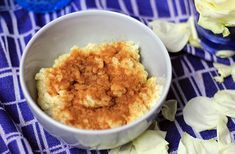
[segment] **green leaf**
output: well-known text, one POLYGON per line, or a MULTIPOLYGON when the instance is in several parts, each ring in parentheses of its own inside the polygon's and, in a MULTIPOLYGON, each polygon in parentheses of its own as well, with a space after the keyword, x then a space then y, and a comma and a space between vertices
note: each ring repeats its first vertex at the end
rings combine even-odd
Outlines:
POLYGON ((218 91, 214 96, 213 101, 215 103, 213 103, 216 109, 217 110, 222 114, 235 118, 235 90, 220 90, 222 91, 218 91))
POLYGON ((216 56, 222 58, 226 58, 231 57, 235 55, 235 51, 231 50, 220 50, 216 52, 216 56))
POLYGON ((231 138, 230 133, 227 126, 227 122, 228 120, 226 116, 222 115, 221 115, 218 121, 217 128, 217 138, 219 143, 223 144, 227 144, 231 143, 231 138))
POLYGON ((175 120, 175 116, 177 109, 177 101, 175 100, 167 100, 163 105, 161 111, 164 118, 170 121, 174 121, 175 120))

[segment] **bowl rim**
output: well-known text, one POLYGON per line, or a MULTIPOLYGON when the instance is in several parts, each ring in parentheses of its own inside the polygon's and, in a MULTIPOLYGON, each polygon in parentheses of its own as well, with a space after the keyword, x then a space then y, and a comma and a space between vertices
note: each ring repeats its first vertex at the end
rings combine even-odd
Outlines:
POLYGON ((46 121, 55 127, 57 127, 61 129, 62 130, 74 133, 77 133, 89 135, 96 135, 111 134, 123 131, 131 128, 136 126, 143 121, 147 119, 163 104, 169 90, 171 82, 172 76, 172 68, 169 54, 168 53, 166 48, 162 42, 154 32, 148 27, 139 21, 127 15, 120 13, 111 11, 103 10, 97 10, 93 9, 91 10, 85 10, 72 13, 62 16, 50 22, 42 27, 30 40, 26 46, 23 53, 20 64, 20 85, 21 83, 23 93, 32 112, 35 117, 35 111, 38 116, 39 116, 45 121, 46 121), (47 30, 47 28, 51 27, 55 24, 64 20, 65 19, 82 16, 84 15, 105 15, 116 16, 120 18, 125 18, 134 24, 136 24, 147 31, 148 31, 152 38, 156 40, 160 45, 160 47, 163 51, 163 54, 165 54, 167 67, 166 65, 167 70, 166 74, 170 77, 165 80, 165 87, 160 96, 160 97, 147 113, 146 113, 142 116, 138 118, 134 121, 128 124, 118 127, 109 129, 99 130, 89 130, 78 128, 72 127, 57 121, 52 118, 43 111, 32 98, 29 93, 26 87, 26 84, 24 78, 24 67, 25 59, 28 53, 29 49, 33 43, 43 32, 47 30))

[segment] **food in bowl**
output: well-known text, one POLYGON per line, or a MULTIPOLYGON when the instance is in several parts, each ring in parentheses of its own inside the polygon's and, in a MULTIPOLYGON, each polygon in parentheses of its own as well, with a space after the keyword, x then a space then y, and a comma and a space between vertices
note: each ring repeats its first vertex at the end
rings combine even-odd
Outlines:
POLYGON ((128 124, 145 114, 154 104, 159 97, 161 88, 156 82, 156 77, 149 77, 143 66, 140 62, 139 48, 137 44, 127 41, 121 41, 117 42, 96 44, 89 44, 83 48, 73 47, 69 53, 62 55, 56 59, 53 67, 47 68, 43 68, 36 74, 35 78, 37 82, 38 98, 38 105, 50 116, 54 119, 69 126, 85 129, 97 130, 113 128, 128 124))

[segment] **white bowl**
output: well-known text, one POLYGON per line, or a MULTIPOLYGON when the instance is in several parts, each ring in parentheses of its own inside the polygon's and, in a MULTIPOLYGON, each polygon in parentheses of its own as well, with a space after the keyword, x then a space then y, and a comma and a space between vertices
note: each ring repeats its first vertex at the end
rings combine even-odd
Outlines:
POLYGON ((168 92, 171 80, 171 75, 172 71, 170 59, 167 51, 165 47, 158 37, 146 26, 140 22, 126 15, 108 11, 94 10, 90 10, 88 11, 82 11, 66 15, 51 22, 38 31, 33 37, 27 45, 24 51, 20 67, 20 81, 22 86, 23 92, 34 115, 44 128, 53 135, 63 140, 67 143, 80 148, 93 149, 109 149, 126 143, 132 140, 145 131, 154 119, 159 111, 162 104, 168 92), (151 76, 156 76, 159 78, 165 78, 161 82, 163 89, 160 98, 148 113, 130 124, 117 128, 105 130, 83 130, 65 125, 54 120, 40 109, 36 102, 37 94, 34 76, 42 67, 50 67, 58 56, 67 52, 68 52, 73 45, 84 46, 90 43, 95 43, 115 41, 116 40, 130 40, 139 44, 141 49, 141 61, 151 76))

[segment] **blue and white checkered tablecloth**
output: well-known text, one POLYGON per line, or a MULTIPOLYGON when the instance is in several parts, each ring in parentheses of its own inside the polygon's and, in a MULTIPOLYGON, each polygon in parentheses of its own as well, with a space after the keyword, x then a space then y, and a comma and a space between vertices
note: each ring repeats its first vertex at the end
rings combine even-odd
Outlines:
MULTIPOLYGON (((102 9, 115 11, 127 14, 137 19, 146 24, 150 21, 154 19, 160 18, 164 20, 176 22, 186 21, 188 17, 194 14, 194 9, 192 1, 188 0, 109 0, 75 0, 69 5, 62 10, 48 14, 35 14, 26 10, 21 8, 14 0, 0 0, 0 153, 67 153, 107 153, 107 151, 89 151, 71 147, 65 143, 47 133, 33 116, 22 93, 21 87, 19 83, 19 64, 22 53, 26 45, 32 36, 44 25, 60 16, 76 11, 90 9, 102 9)), ((168 99, 178 99, 178 108, 175 122, 170 122, 163 119, 161 115, 159 124, 161 129, 167 131, 166 140, 170 143, 169 148, 169 153, 176 153, 179 141, 184 131, 188 132, 192 136, 205 139, 216 138, 216 130, 206 131, 199 133, 196 132, 183 121, 182 110, 185 104, 190 99, 196 96, 213 96, 215 92, 221 89, 235 89, 235 84, 231 78, 226 79, 224 83, 220 84, 216 83, 212 78, 218 74, 211 64, 215 61, 228 64, 233 63, 234 59, 219 59, 214 56, 207 53, 200 49, 196 49, 188 45, 181 52, 177 54, 171 54, 171 58, 173 69, 173 78, 170 90, 168 95, 168 99)), ((235 135, 235 119, 229 118, 228 126, 234 141, 235 135)))

